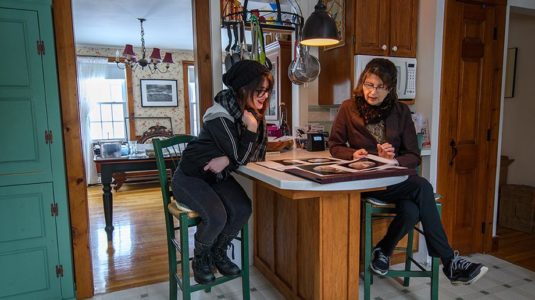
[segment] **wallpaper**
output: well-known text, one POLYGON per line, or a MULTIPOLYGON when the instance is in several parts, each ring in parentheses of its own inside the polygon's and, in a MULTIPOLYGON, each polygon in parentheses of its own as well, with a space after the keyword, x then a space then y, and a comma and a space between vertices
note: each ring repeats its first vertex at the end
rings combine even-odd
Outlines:
MULTIPOLYGON (((139 67, 133 71, 133 79, 134 113, 134 117, 164 117, 160 120, 146 120, 140 119, 136 120, 135 127, 136 135, 140 135, 151 126, 158 124, 170 128, 168 117, 171 118, 173 134, 185 133, 185 122, 184 101, 187 101, 187 95, 184 95, 184 90, 182 66, 182 61, 186 60, 193 61, 194 55, 192 51, 186 50, 171 50, 161 49, 162 57, 165 52, 171 52, 173 57, 174 64, 170 65, 168 73, 161 73, 157 72, 153 73, 146 68, 142 71, 139 67), (141 107, 141 92, 140 79, 171 79, 177 81, 177 85, 178 107, 141 107)), ((121 54, 124 49, 112 48, 105 48, 81 46, 77 46, 76 51, 77 55, 88 56, 114 57, 117 49, 121 54)), ((141 53, 140 49, 136 48, 134 50, 139 57, 141 53)), ((147 48, 148 56, 153 48, 147 48)))

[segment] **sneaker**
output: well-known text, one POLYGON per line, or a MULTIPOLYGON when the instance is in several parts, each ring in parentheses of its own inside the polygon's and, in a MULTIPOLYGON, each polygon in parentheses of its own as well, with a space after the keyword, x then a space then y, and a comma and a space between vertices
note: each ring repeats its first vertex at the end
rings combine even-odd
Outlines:
POLYGON ((451 261, 448 266, 444 266, 443 270, 446 276, 450 281, 454 285, 468 285, 477 281, 488 271, 487 267, 479 263, 470 262, 467 258, 460 256, 458 251, 454 251, 454 257, 451 261))
POLYGON ((375 248, 372 253, 373 258, 371 264, 370 262, 370 267, 372 271, 379 275, 385 275, 388 273, 389 267, 389 260, 391 259, 382 252, 381 248, 375 248))

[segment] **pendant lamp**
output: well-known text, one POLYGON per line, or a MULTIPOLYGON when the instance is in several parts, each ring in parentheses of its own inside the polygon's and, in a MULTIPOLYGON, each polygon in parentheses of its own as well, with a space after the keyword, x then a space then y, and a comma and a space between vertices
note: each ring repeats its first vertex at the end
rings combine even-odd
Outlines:
POLYGON ((330 46, 338 44, 340 41, 336 24, 334 20, 326 10, 326 6, 324 5, 322 0, 319 0, 315 6, 315 10, 314 11, 305 22, 300 43, 307 46, 330 46))

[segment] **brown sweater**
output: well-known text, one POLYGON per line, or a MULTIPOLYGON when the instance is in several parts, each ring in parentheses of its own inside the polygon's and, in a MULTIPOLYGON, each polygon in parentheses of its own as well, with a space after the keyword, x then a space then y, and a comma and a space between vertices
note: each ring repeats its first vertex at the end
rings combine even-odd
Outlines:
MULTIPOLYGON (((357 150, 363 148, 370 153, 377 155, 377 141, 368 131, 365 126, 364 120, 360 115, 357 109, 356 101, 353 99, 347 99, 341 105, 339 111, 333 124, 329 140, 330 153, 334 157, 349 160, 353 158, 353 153, 357 150)), ((410 111, 407 105, 402 103, 397 102, 392 109, 389 115, 385 120, 386 136, 386 141, 395 147, 395 158, 402 167, 414 168, 419 165, 421 160, 415 130, 410 111)))

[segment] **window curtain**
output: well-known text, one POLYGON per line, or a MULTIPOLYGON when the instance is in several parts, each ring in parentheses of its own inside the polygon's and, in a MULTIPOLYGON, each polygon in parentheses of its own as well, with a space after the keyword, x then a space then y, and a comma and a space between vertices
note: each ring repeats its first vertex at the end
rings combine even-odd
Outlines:
POLYGON ((82 143, 85 169, 87 184, 94 184, 98 183, 98 176, 95 164, 93 161, 93 141, 90 135, 90 119, 89 117, 91 104, 90 91, 95 81, 106 79, 106 74, 108 62, 108 58, 98 57, 77 57, 77 73, 79 100, 81 131, 82 143))

